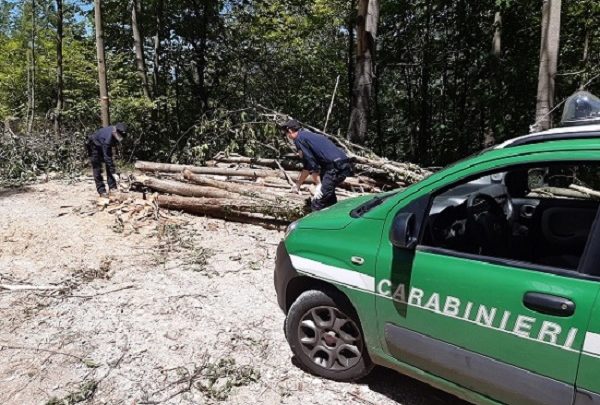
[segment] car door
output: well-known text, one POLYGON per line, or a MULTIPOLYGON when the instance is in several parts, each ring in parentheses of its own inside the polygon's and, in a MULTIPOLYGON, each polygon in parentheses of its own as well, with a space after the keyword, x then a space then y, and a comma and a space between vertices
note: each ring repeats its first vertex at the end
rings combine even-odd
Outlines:
MULTIPOLYGON (((587 405, 600 404, 600 381, 598 377, 600 374, 600 292, 596 299, 589 323, 586 329, 582 349, 581 356, 576 383, 576 396, 575 405, 587 405)), ((596 220, 591 237, 591 241, 588 245, 588 251, 584 261, 580 265, 580 271, 585 274, 595 277, 600 285, 600 221, 596 220)))
MULTIPOLYGON (((384 351, 395 360, 418 368, 499 401, 514 404, 573 404, 579 359, 592 309, 600 288, 594 277, 576 271, 458 249, 438 246, 430 241, 425 244, 423 235, 429 214, 436 210, 436 196, 424 195, 407 205, 401 206, 388 216, 385 227, 391 234, 396 246, 388 239, 383 241, 379 253, 376 277, 378 328, 384 351), (399 248, 394 233, 412 229, 399 248), (421 234, 416 247, 409 241, 421 234)), ((460 224, 452 224, 451 232, 459 232, 460 224)), ((452 186, 464 186, 464 181, 452 186)), ((453 200, 460 201, 459 197, 452 195, 453 200)))
POLYGON ((590 323, 585 335, 580 363, 576 384, 577 389, 575 405, 585 405, 600 404, 600 369, 600 303, 597 299, 592 315, 590 323))

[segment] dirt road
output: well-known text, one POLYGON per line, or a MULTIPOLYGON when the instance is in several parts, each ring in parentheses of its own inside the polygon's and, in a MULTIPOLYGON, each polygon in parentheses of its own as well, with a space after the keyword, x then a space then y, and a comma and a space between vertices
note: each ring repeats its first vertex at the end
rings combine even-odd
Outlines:
POLYGON ((59 286, 64 290, 24 291, 0 291, 0 404, 65 404, 78 402, 92 404, 206 403, 261 404, 400 404, 413 405, 463 403, 418 381, 378 368, 365 382, 354 384, 335 383, 308 375, 295 366, 282 331, 283 315, 277 306, 272 277, 274 253, 282 234, 257 227, 188 216, 181 217, 186 223, 157 227, 155 223, 133 232, 115 221, 114 215, 96 210, 92 184, 87 180, 72 184, 56 181, 15 190, 0 191, 0 284, 16 285, 59 286))

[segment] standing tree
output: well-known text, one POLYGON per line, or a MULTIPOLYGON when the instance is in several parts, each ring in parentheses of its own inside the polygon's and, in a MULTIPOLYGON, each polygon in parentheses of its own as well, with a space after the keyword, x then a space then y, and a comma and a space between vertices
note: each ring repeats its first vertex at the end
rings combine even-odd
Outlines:
POLYGON ((532 130, 536 131, 550 129, 552 122, 551 111, 553 104, 555 89, 555 76, 557 72, 557 65, 560 36, 561 12, 561 0, 544 0, 542 8, 540 58, 536 107, 536 119, 532 130))
POLYGON ((57 13, 56 16, 56 31, 57 35, 56 39, 57 41, 56 45, 57 59, 57 101, 54 122, 55 135, 60 136, 62 131, 61 124, 61 117, 64 106, 64 93, 63 70, 63 0, 56 0, 57 13))
POLYGON ((100 90, 100 99, 101 109, 102 125, 106 127, 110 124, 109 101, 106 69, 105 54, 101 5, 101 0, 94 0, 95 7, 95 19, 96 41, 98 65, 99 82, 100 90))
POLYGON ((136 62, 138 74, 142 82, 142 87, 143 93, 146 98, 150 98, 150 92, 146 70, 146 66, 144 54, 144 39, 138 18, 141 13, 141 7, 140 0, 133 0, 131 5, 132 11, 132 28, 136 58, 136 62))
POLYGON ((369 111, 369 105, 371 98, 375 73, 373 67, 376 47, 377 29, 379 17, 379 0, 359 0, 358 6, 357 25, 357 35, 356 72, 354 80, 354 85, 352 97, 352 108, 348 133, 350 139, 363 141, 366 137, 369 111))
POLYGON ((491 51, 494 56, 500 57, 502 52, 501 42, 502 38, 502 15, 500 11, 495 12, 493 28, 494 26, 494 33, 492 43, 492 49, 491 51))
POLYGON ((28 80, 29 84, 28 93, 28 105, 27 128, 28 135, 32 133, 35 118, 36 108, 36 75, 37 71, 36 60, 36 26, 37 22, 36 17, 36 4, 35 0, 31 0, 31 27, 28 57, 29 61, 28 68, 28 80))
POLYGON ((160 79, 161 48, 161 42, 162 40, 161 35, 163 28, 163 0, 157 0, 156 3, 155 15, 156 13, 155 22, 155 34, 153 38, 154 44, 153 74, 154 95, 157 97, 161 96, 162 94, 160 79))

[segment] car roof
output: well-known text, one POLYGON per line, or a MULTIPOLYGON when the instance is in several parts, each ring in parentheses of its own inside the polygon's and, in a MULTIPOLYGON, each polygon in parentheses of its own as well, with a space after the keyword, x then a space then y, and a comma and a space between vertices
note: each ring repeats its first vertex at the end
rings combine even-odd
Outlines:
POLYGON ((556 128, 542 132, 534 133, 511 139, 493 147, 492 149, 504 149, 512 147, 549 141, 562 140, 582 139, 589 138, 600 138, 600 124, 595 124, 593 125, 588 125, 564 127, 556 128))

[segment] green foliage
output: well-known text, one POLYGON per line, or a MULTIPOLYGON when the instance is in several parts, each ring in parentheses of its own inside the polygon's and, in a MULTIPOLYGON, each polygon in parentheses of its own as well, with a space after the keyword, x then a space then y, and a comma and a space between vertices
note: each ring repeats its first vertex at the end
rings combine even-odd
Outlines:
MULTIPOLYGON (((221 150, 249 155, 275 155, 273 148, 286 148, 272 123, 257 108, 258 103, 319 127, 323 127, 337 76, 341 77, 328 132, 346 134, 354 69, 356 0, 258 0, 178 1, 144 0, 139 21, 144 40, 146 71, 152 97, 145 98, 133 50, 130 1, 102 0, 112 122, 123 121, 131 126, 131 137, 124 146, 124 160, 144 159, 199 164, 221 150)), ((366 145, 389 158, 410 160, 427 165, 443 165, 494 142, 526 133, 533 122, 539 58, 541 3, 498 0, 441 2, 432 0, 382 0, 377 42, 375 90, 366 145), (502 53, 499 58, 490 54, 496 11, 502 14, 502 53)), ((44 154, 19 134, 26 132, 31 73, 31 43, 35 21, 36 93, 34 137, 39 145, 50 137, 56 102, 56 22, 55 0, 37 0, 33 11, 30 2, 8 1, 0 3, 0 120, 12 119, 19 146, 13 140, 0 147, 1 156, 10 156, 11 162, 0 162, 3 177, 26 179, 48 168, 68 169, 83 156, 77 145, 99 126, 98 83, 92 2, 65 0, 64 75, 65 86, 64 129, 72 145, 58 141, 44 154)), ((600 3, 593 0, 563 2, 559 73, 556 78, 556 103, 598 75, 600 3)), ((588 90, 600 91, 600 79, 592 82, 588 90)))
POLYGON ((255 382, 259 381, 261 376, 259 371, 250 366, 238 366, 234 358, 226 357, 218 360, 218 362, 208 363, 201 371, 201 376, 195 384, 195 388, 202 392, 208 398, 219 401, 224 401, 228 399, 232 389, 235 387, 245 386, 255 382))
POLYGON ((55 138, 51 135, 41 138, 37 135, 23 135, 19 136, 6 133, 4 136, 0 135, 0 187, 22 185, 34 180, 41 174, 54 172, 75 173, 81 168, 81 162, 85 156, 83 141, 79 142, 78 138, 72 139, 55 138))
POLYGON ((61 399, 53 398, 46 402, 46 405, 72 405, 85 402, 92 398, 96 390, 98 385, 97 381, 92 380, 81 383, 78 391, 72 393, 61 399))

